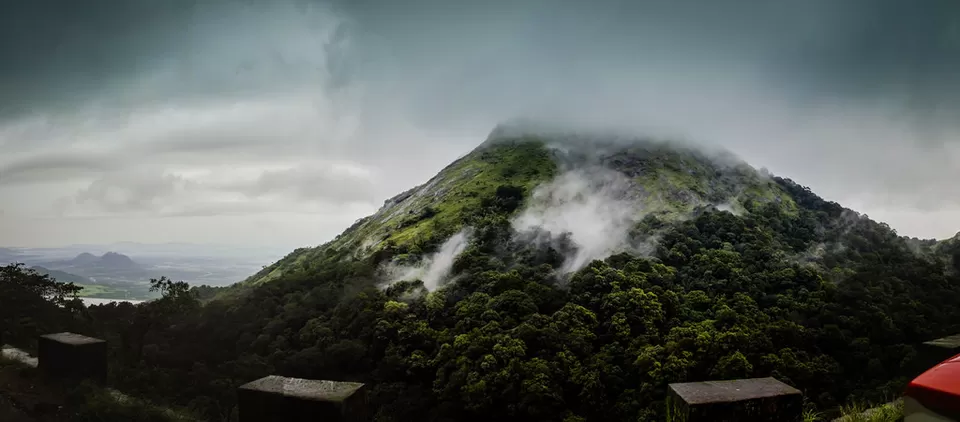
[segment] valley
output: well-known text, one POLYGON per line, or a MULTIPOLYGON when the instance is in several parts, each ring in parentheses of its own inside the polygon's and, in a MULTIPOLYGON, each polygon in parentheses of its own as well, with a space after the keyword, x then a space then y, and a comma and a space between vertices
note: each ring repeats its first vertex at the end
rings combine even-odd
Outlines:
POLYGON ((93 298, 139 300, 155 299, 159 294, 149 291, 149 280, 165 276, 169 278, 186 281, 194 285, 225 286, 244 279, 281 254, 268 250, 244 250, 232 251, 228 248, 204 247, 200 245, 142 245, 129 242, 115 245, 82 245, 57 248, 3 248, 0 264, 18 262, 63 282, 70 282, 83 287, 78 296, 93 298), (130 251, 136 254, 132 257, 113 250, 130 251))

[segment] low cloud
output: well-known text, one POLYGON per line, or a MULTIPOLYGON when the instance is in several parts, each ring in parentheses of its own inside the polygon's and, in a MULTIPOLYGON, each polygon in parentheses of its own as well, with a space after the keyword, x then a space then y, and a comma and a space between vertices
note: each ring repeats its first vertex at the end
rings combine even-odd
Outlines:
POLYGON ((77 153, 78 154, 58 153, 40 155, 12 161, 4 165, 0 164, 0 185, 23 184, 28 184, 63 181, 78 177, 89 176, 117 169, 117 165, 96 155, 77 153))
POLYGON ((379 197, 374 191, 371 173, 362 167, 342 163, 318 161, 296 167, 264 168, 255 166, 188 169, 173 171, 156 167, 133 171, 109 173, 94 180, 71 196, 59 198, 57 205, 60 214, 65 216, 120 215, 127 213, 155 216, 188 216, 239 215, 276 211, 285 212, 311 212, 350 209, 357 205, 371 209, 379 197))
POLYGON ((469 245, 471 233, 469 228, 456 233, 444 242, 436 252, 425 257, 419 262, 413 265, 393 263, 388 263, 383 267, 384 277, 388 281, 387 285, 401 281, 421 280, 428 291, 434 291, 448 281, 455 260, 469 245))
POLYGON ((527 208, 515 218, 512 224, 520 239, 546 245, 568 239, 574 247, 574 251, 566 259, 560 271, 563 275, 576 271, 595 259, 602 259, 614 253, 625 251, 636 251, 629 238, 632 227, 645 216, 642 200, 636 187, 621 173, 599 167, 570 170, 559 175, 553 180, 537 188, 529 200, 527 208))
POLYGON ((311 200, 353 202, 373 202, 379 199, 375 194, 374 182, 368 170, 358 167, 325 165, 318 163, 311 165, 305 165, 283 170, 265 171, 253 181, 224 186, 253 197, 275 194, 289 194, 301 200, 311 200))
POLYGON ((191 189, 193 184, 181 177, 169 174, 133 173, 111 175, 100 178, 91 183, 88 187, 77 192, 75 199, 78 204, 95 203, 108 212, 147 211, 159 209, 164 206, 163 201, 168 200, 178 194, 191 189))

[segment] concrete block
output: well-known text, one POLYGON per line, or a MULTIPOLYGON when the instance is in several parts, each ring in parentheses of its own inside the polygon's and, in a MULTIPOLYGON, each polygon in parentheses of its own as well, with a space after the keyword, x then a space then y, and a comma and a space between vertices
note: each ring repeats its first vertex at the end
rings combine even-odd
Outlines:
POLYGON ((956 334, 938 339, 925 342, 918 347, 918 351, 920 367, 920 373, 960 353, 960 334, 956 334))
POLYGON ((106 341, 73 333, 65 332, 40 336, 38 340, 38 369, 45 375, 55 378, 78 379, 91 379, 98 382, 105 382, 107 377, 107 345, 106 341))
POLYGON ((768 421, 789 422, 798 422, 802 420, 803 397, 801 391, 773 378, 763 378, 669 384, 667 401, 667 422, 764 422, 768 421))
POLYGON ((360 383, 290 378, 271 375, 246 384, 237 389, 239 422, 297 422, 301 421, 320 422, 358 422, 367 420, 367 390, 365 385, 360 383))

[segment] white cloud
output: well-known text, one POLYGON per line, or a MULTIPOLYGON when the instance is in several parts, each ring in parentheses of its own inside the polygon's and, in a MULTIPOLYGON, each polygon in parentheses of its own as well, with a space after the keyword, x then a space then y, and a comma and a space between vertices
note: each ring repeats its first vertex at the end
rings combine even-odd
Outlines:
POLYGON ((566 258, 561 273, 568 273, 578 270, 594 259, 602 259, 614 253, 631 250, 628 240, 630 228, 645 216, 642 199, 637 194, 637 190, 623 174, 614 171, 600 168, 586 168, 564 172, 534 191, 527 208, 514 219, 513 226, 520 234, 534 241, 551 242, 558 236, 567 234, 577 249, 573 255, 566 258))
POLYGON ((456 259, 469 246, 471 231, 467 228, 455 234, 443 242, 436 252, 424 257, 422 261, 414 265, 406 265, 389 263, 382 268, 387 285, 401 281, 420 280, 428 291, 433 291, 450 281, 449 277, 456 259))

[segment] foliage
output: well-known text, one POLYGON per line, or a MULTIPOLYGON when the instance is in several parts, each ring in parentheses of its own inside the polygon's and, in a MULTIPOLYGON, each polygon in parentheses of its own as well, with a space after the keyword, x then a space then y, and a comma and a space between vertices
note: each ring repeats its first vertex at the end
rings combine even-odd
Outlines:
POLYGON ((875 407, 870 408, 862 403, 857 403, 841 407, 841 417, 836 420, 840 422, 898 422, 903 421, 904 417, 903 412, 903 402, 901 399, 875 407))
POLYGON ((20 263, 15 263, 0 268, 0 285, 4 289, 4 293, 17 294, 21 292, 42 298, 54 304, 63 306, 78 293, 80 289, 72 283, 62 283, 44 274, 39 273, 35 270, 26 268, 20 263))
POLYGON ((18 263, 0 267, 0 297, 2 301, 0 308, 0 328, 5 342, 21 342, 24 347, 32 348, 32 342, 38 335, 46 333, 57 327, 73 326, 82 306, 76 295, 81 288, 71 283, 61 283, 45 274, 40 273, 21 264, 18 263))
POLYGON ((132 421, 155 422, 192 422, 201 420, 182 409, 163 408, 141 399, 134 398, 89 382, 76 383, 72 381, 57 380, 42 376, 37 369, 0 356, 0 420, 36 420, 24 413, 34 413, 37 420, 50 420, 79 422, 132 421))
POLYGON ((85 284, 78 284, 76 285, 82 289, 76 294, 80 297, 102 297, 103 295, 116 293, 118 290, 110 286, 99 285, 85 284))
POLYGON ((823 414, 815 409, 813 408, 805 408, 802 414, 802 418, 803 422, 817 422, 822 420, 823 414))
POLYGON ((157 406, 144 400, 126 396, 115 391, 101 388, 85 382, 74 388, 68 394, 68 404, 73 411, 70 421, 79 422, 125 421, 158 422, 195 422, 200 420, 182 410, 177 411, 157 406))

